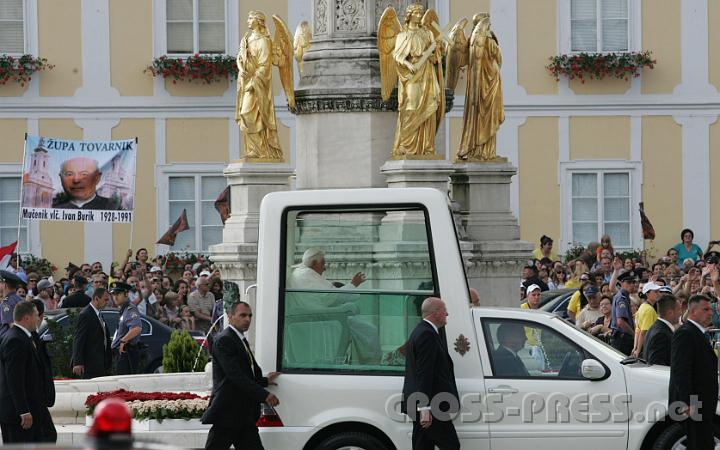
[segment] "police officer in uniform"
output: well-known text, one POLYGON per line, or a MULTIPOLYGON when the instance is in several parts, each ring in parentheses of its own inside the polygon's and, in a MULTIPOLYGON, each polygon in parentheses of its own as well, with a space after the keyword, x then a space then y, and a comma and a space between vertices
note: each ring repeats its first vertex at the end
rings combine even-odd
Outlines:
POLYGON ((117 352, 117 375, 134 374, 139 373, 140 353, 139 345, 141 330, 141 323, 140 314, 135 305, 129 302, 128 296, 131 286, 122 282, 115 282, 111 284, 110 289, 115 305, 120 309, 120 317, 118 327, 111 346, 112 349, 117 352))
POLYGON ((621 284, 621 288, 615 295, 613 299, 612 311, 610 328, 612 330, 610 343, 614 348, 629 356, 633 349, 634 343, 634 335, 635 325, 631 307, 630 295, 637 293, 639 280, 636 271, 630 271, 622 274, 617 278, 621 284))
POLYGON ((16 290, 19 286, 25 286, 26 284, 22 279, 12 272, 0 270, 0 280, 5 283, 4 292, 5 297, 0 302, 0 339, 8 330, 13 322, 13 312, 16 304, 23 300, 20 296, 17 295, 16 290))

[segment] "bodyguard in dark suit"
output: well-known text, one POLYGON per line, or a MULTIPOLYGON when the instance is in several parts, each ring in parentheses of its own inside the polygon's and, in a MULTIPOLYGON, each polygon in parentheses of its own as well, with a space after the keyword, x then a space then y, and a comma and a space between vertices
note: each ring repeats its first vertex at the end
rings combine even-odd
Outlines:
POLYGON ((714 449, 713 421, 717 404, 718 388, 718 360, 710 342, 710 336, 706 329, 711 324, 712 314, 709 297, 705 295, 693 295, 688 302, 688 321, 680 327, 673 335, 671 351, 671 369, 669 385, 669 411, 688 416, 683 422, 686 428, 688 449, 714 449))
POLYGON ((91 301, 91 299, 85 292, 87 285, 87 279, 77 274, 73 279, 73 285, 76 290, 75 292, 64 299, 61 306, 63 308, 85 308, 91 301))
MULTIPOLYGON (((42 424, 39 441, 42 442, 55 443, 57 440, 57 433, 49 409, 55 404, 56 395, 52 370, 52 363, 46 347, 46 342, 42 341, 36 331, 31 331, 31 337, 37 349, 41 364, 42 374, 42 390, 44 407, 42 411, 42 424)), ((37 325, 38 329, 43 320, 45 308, 43 301, 37 298, 30 301, 35 305, 39 315, 37 325)))
POLYGON ((105 288, 99 287, 94 290, 91 303, 82 310, 78 317, 73 344, 72 363, 72 369, 74 374, 86 379, 104 376, 108 375, 112 359, 112 354, 108 331, 100 313, 107 305, 110 299, 110 294, 105 288))
POLYGON ((43 385, 41 364, 36 347, 31 339, 31 331, 36 329, 39 315, 36 308, 31 302, 23 301, 15 306, 13 314, 14 324, 6 333, 0 345, 0 427, 4 444, 34 442, 40 441, 43 424, 43 415, 44 403, 42 385, 43 385))
POLYGON ((244 335, 249 328, 253 316, 250 307, 245 301, 233 304, 228 314, 229 326, 218 335, 212 348, 213 380, 213 387, 208 408, 202 418, 202 423, 212 424, 206 443, 205 449, 228 449, 232 443, 236 449, 249 449, 256 450, 263 449, 256 424, 260 414, 260 407, 263 402, 275 407, 279 402, 278 397, 264 389, 280 374, 276 372, 269 373, 267 378, 263 377, 261 369, 257 363, 244 335))
POLYGON ((674 295, 666 294, 661 297, 657 302, 658 314, 658 319, 649 329, 645 338, 642 357, 648 364, 670 366, 671 364, 671 343, 675 326, 681 314, 681 307, 674 295))
POLYGON ((524 326, 514 323, 504 323, 499 326, 497 331, 498 347, 494 350, 492 359, 493 367, 493 374, 498 377, 528 377, 529 374, 525 365, 516 353, 523 348, 526 341, 526 336, 524 326))
POLYGON ((432 450, 436 446, 441 450, 454 450, 460 448, 459 438, 449 415, 457 411, 451 411, 450 406, 459 406, 458 393, 454 373, 453 363, 448 351, 444 329, 448 314, 444 303, 440 298, 430 297, 423 302, 421 309, 423 319, 413 331, 407 343, 405 373, 402 409, 413 421, 412 446, 413 450, 432 450), (436 409, 431 409, 430 402, 438 395, 446 396, 456 405, 451 405, 447 402, 441 402, 436 409))

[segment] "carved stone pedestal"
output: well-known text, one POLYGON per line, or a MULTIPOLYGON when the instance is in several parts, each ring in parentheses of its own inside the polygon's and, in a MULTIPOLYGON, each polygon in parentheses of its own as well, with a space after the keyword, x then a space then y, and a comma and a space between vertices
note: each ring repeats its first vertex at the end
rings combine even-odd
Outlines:
POLYGON ((464 232, 464 238, 460 243, 469 283, 480 292, 481 304, 487 306, 519 306, 519 288, 522 268, 532 256, 533 244, 519 240, 519 228, 517 220, 510 208, 510 187, 511 179, 517 172, 513 166, 507 163, 463 163, 455 165, 455 172, 451 175, 452 199, 460 207, 456 218, 464 232))
POLYGON ((465 228, 471 238, 479 240, 519 240, 519 225, 510 208, 510 190, 511 178, 518 172, 510 163, 466 163, 455 165, 455 170, 452 176, 452 197, 460 206, 461 225, 465 228))
MULTIPOLYGON (((248 297, 244 295, 247 288, 257 282, 257 263, 260 204, 264 196, 272 192, 289 190, 289 179, 293 172, 288 165, 273 163, 253 163, 237 162, 229 165, 223 172, 231 188, 231 215, 225 223, 223 231, 223 242, 210 247, 209 252, 216 266, 220 269, 223 280, 237 282, 243 300, 248 302, 254 309, 255 303, 254 290, 248 297)), ((249 338, 252 343, 255 329, 251 326, 249 338)))
POLYGON ((389 160, 382 166, 381 170, 386 179, 387 187, 392 188, 419 187, 424 187, 435 188, 446 194, 448 193, 450 176, 454 173, 452 164, 444 160, 436 160, 428 159, 426 160, 389 160))
POLYGON ((381 166, 387 158, 392 148, 397 114, 392 112, 358 112, 303 114, 296 116, 297 178, 296 182, 298 189, 325 188, 354 188, 385 187, 385 180, 380 171, 381 166))

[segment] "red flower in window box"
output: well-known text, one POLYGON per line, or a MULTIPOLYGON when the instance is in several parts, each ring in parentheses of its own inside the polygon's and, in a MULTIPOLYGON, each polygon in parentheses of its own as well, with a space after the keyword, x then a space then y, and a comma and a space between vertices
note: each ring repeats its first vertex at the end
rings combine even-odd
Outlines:
POLYGON ((638 77, 641 69, 646 68, 652 69, 657 62, 653 59, 650 51, 642 52, 612 53, 605 54, 591 53, 582 53, 556 56, 550 57, 550 63, 546 68, 551 75, 559 81, 560 76, 566 76, 570 79, 578 78, 584 83, 586 79, 601 79, 608 75, 620 79, 628 80, 632 77, 638 77))
POLYGON ((43 58, 38 58, 28 54, 23 55, 19 57, 15 57, 5 54, 0 54, 0 85, 7 84, 8 81, 12 82, 16 82, 23 86, 31 81, 31 77, 34 72, 43 71, 48 71, 53 69, 54 65, 48 64, 47 59, 43 58))
POLYGON ((237 68, 234 57, 227 55, 205 55, 195 54, 186 58, 175 58, 164 55, 154 59, 152 65, 148 66, 144 72, 150 74, 154 77, 162 76, 164 78, 171 78, 175 84, 178 81, 185 81, 202 80, 205 84, 210 84, 237 77, 237 68))

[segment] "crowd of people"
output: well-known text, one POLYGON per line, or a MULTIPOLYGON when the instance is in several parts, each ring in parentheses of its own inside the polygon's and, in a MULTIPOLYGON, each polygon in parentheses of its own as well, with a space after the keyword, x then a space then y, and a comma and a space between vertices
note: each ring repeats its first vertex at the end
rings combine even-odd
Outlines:
MULTIPOLYGON (((19 300, 36 298, 42 301, 46 310, 65 308, 81 308, 90 304, 94 291, 99 288, 108 289, 113 282, 122 282, 130 286, 128 294, 130 304, 134 305, 141 314, 155 318, 173 328, 183 330, 208 332, 211 325, 222 313, 223 284, 218 270, 214 269, 208 262, 185 265, 181 277, 174 279, 166 269, 166 257, 160 254, 151 260, 146 249, 142 248, 135 251, 129 250, 123 260, 111 270, 106 270, 100 262, 78 264, 69 263, 65 270, 65 276, 60 278, 44 277, 34 272, 26 272, 23 267, 18 267, 16 258, 12 258, 11 263, 6 270, 17 275, 20 281, 13 284, 12 289, 19 300)), ((9 292, 0 292, 0 298, 7 297, 9 292)), ((118 306, 110 302, 109 307, 118 306)))
POLYGON ((720 324, 718 301, 720 294, 720 252, 713 249, 720 241, 710 241, 705 251, 695 244, 693 230, 685 229, 680 232, 680 242, 666 251, 665 255, 653 261, 630 257, 623 258, 615 251, 609 236, 603 236, 600 242, 591 244, 576 257, 564 263, 559 261, 553 250, 553 239, 542 235, 539 248, 535 249, 533 262, 524 267, 521 284, 522 308, 533 309, 540 308, 542 291, 564 289, 575 290, 567 306, 568 317, 577 327, 605 340, 616 349, 629 357, 628 362, 637 361, 670 367, 668 394, 670 409, 690 419, 682 421, 687 435, 686 448, 714 448, 714 420, 718 396, 718 368, 717 347, 720 324))
POLYGON ((693 242, 694 232, 685 228, 680 234, 681 241, 655 260, 649 261, 639 256, 624 256, 614 249, 610 237, 605 234, 598 243, 591 243, 574 259, 562 262, 553 250, 554 242, 549 236, 541 236, 539 247, 533 251, 533 262, 524 267, 521 282, 522 307, 534 309, 540 307, 540 292, 566 289, 574 290, 567 308, 568 317, 578 327, 606 341, 629 356, 640 357, 647 354, 647 339, 649 331, 658 318, 666 322, 674 328, 688 321, 688 300, 696 295, 706 295, 711 299, 713 328, 720 328, 720 314, 716 297, 720 294, 720 252, 713 249, 720 241, 710 241, 705 252, 693 242))

